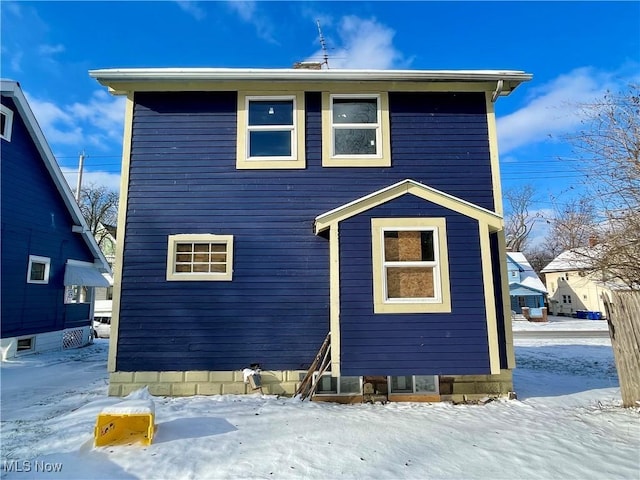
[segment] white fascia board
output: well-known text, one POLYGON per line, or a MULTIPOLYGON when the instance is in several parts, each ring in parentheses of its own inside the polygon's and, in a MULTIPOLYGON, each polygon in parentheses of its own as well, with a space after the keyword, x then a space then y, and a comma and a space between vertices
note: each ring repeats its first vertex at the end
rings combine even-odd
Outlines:
POLYGON ((421 82, 457 82, 505 81, 513 83, 512 87, 501 94, 506 95, 520 83, 531 80, 532 74, 515 70, 386 70, 340 69, 309 70, 305 69, 254 69, 204 68, 128 68, 124 69, 104 69, 90 70, 89 75, 103 85, 110 87, 116 92, 121 94, 116 87, 119 82, 179 82, 202 81, 366 81, 421 82))

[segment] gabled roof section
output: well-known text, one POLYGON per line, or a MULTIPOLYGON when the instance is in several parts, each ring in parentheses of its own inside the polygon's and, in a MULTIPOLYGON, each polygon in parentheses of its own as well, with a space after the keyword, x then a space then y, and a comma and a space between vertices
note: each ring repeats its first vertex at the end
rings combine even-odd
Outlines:
POLYGON ((541 271, 541 273, 576 271, 580 271, 590 269, 593 265, 592 258, 598 254, 596 247, 591 248, 585 247, 576 248, 564 251, 554 259, 545 267, 541 271))
POLYGON ((23 120, 46 168, 75 224, 73 231, 81 234, 94 257, 94 266, 104 272, 111 272, 110 268, 106 259, 102 253, 92 235, 67 182, 64 177, 58 164, 18 82, 12 80, 0 79, 0 89, 2 95, 13 99, 19 114, 23 120))
POLYGON ((493 212, 456 197, 410 179, 407 179, 355 200, 317 216, 315 220, 315 233, 317 234, 346 219, 359 214, 369 209, 382 204, 406 194, 411 194, 474 219, 485 222, 496 231, 502 228, 503 220, 501 216, 493 212))
POLYGON ((89 71, 89 75, 105 86, 109 87, 113 94, 125 94, 132 91, 152 91, 163 85, 180 84, 183 89, 188 88, 189 84, 200 85, 208 83, 251 81, 282 82, 341 82, 345 81, 366 82, 392 82, 396 83, 417 82, 450 82, 473 83, 488 82, 495 86, 495 97, 507 95, 523 82, 531 80, 532 75, 523 71, 505 70, 379 70, 357 69, 327 69, 321 70, 299 69, 216 68, 129 68, 125 69, 101 69, 89 71))
POLYGON ((520 252, 507 252, 507 258, 518 266, 521 272, 519 282, 510 282, 509 286, 511 291, 518 286, 521 286, 534 291, 546 294, 547 290, 545 286, 529 263, 525 256, 520 252))

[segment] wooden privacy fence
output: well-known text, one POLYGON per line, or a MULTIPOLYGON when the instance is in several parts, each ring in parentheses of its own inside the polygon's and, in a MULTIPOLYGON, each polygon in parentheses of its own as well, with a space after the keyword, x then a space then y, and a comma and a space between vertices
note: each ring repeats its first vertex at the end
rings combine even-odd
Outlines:
POLYGON ((611 300, 605 293, 603 296, 609 329, 620 386, 623 407, 640 407, 640 291, 612 292, 611 300))

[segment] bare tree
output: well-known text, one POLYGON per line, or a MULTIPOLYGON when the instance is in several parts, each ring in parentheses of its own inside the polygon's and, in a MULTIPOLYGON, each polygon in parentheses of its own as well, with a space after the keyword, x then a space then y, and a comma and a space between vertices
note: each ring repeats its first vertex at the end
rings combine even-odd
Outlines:
POLYGON ((596 215, 595 208, 592 200, 586 196, 578 199, 573 199, 562 205, 555 204, 553 210, 552 217, 547 220, 550 225, 550 228, 544 243, 544 248, 548 251, 555 257, 564 251, 586 246, 597 237, 595 219, 596 215))
POLYGON ((119 197, 117 191, 109 190, 106 186, 102 186, 91 183, 82 188, 79 202, 79 206, 92 234, 102 249, 105 238, 109 235, 109 227, 114 227, 117 221, 117 217, 119 197))
POLYGON ((626 91, 618 94, 608 93, 598 101, 582 106, 582 112, 584 116, 583 127, 579 133, 568 138, 575 153, 585 166, 588 188, 592 197, 599 202, 599 246, 589 258, 594 270, 606 271, 622 280, 631 288, 640 289, 640 86, 632 83, 626 91))
POLYGON ((506 245, 509 250, 514 251, 523 251, 527 245, 531 231, 535 225, 542 217, 538 214, 531 213, 530 210, 534 201, 535 191, 532 185, 526 185, 521 188, 515 188, 507 190, 504 194, 505 204, 505 227, 506 245))

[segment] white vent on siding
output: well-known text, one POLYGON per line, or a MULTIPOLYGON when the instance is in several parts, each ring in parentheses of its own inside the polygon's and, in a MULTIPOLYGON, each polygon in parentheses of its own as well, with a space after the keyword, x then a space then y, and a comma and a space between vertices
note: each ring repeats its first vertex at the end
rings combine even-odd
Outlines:
POLYGON ((83 346, 83 342, 84 334, 83 329, 76 329, 72 330, 64 331, 63 340, 63 349, 76 348, 83 346))

